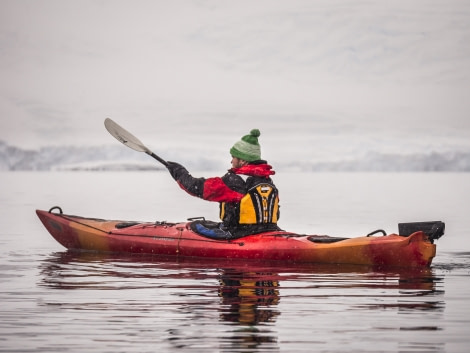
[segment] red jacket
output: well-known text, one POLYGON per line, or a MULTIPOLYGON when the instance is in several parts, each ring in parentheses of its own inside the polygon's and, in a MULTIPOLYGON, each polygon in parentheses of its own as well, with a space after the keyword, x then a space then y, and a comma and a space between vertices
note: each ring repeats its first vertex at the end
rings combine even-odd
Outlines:
MULTIPOLYGON (((267 183, 275 187, 273 182, 270 176, 276 173, 268 163, 263 160, 259 160, 246 165, 240 168, 232 168, 223 177, 201 178, 196 178, 190 175, 186 168, 174 162, 169 162, 169 169, 172 176, 178 183, 181 188, 192 195, 209 201, 213 201, 226 204, 226 208, 235 212, 241 200, 254 185, 261 183, 267 183)), ((232 212, 224 212, 222 222, 229 227, 236 227, 238 223, 237 215, 232 212)))

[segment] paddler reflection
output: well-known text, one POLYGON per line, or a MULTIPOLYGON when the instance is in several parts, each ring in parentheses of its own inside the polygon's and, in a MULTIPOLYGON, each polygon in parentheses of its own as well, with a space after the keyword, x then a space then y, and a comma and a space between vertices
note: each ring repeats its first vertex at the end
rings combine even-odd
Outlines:
POLYGON ((263 322, 272 322, 280 314, 276 307, 280 300, 279 289, 278 275, 271 273, 243 272, 235 270, 224 270, 219 280, 220 284, 219 291, 219 295, 222 299, 221 311, 221 319, 225 321, 238 322, 241 324, 252 325, 263 322))

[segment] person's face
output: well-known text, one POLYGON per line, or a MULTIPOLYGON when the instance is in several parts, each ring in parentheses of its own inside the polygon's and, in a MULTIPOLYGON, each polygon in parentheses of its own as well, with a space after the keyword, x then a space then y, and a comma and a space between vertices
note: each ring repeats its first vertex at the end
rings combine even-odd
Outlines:
POLYGON ((231 156, 233 157, 232 158, 231 162, 232 168, 239 168, 247 164, 247 162, 236 157, 231 156))

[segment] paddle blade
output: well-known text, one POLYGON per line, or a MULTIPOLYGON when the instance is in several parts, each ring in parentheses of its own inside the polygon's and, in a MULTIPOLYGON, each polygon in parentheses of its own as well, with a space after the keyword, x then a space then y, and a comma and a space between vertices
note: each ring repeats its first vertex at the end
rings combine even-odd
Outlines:
POLYGON ((141 152, 145 152, 150 154, 151 152, 140 140, 111 119, 106 117, 104 124, 109 133, 119 141, 128 147, 134 150, 141 152))

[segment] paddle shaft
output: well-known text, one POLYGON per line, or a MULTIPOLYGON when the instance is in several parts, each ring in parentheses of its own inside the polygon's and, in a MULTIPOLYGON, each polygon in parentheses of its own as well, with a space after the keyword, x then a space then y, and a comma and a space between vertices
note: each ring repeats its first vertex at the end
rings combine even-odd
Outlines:
POLYGON ((147 151, 144 153, 146 153, 158 161, 166 167, 168 166, 168 165, 167 161, 166 161, 151 151, 147 151))

